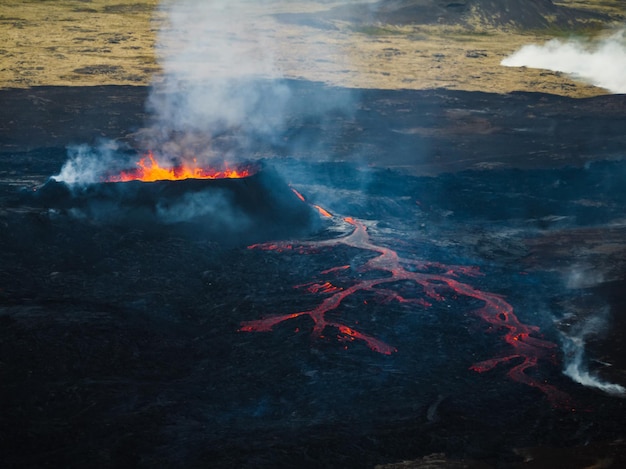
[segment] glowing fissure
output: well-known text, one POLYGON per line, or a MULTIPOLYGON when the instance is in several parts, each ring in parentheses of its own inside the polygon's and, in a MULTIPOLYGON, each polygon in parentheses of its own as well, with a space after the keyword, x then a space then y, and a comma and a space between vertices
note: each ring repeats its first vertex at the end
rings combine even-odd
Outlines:
POLYGON ((305 202, 305 199, 303 195, 295 189, 293 188, 291 188, 292 192, 303 202, 305 202))
MULTIPOLYGON (((470 369, 480 373, 489 371, 502 364, 511 366, 507 374, 513 380, 540 389, 554 405, 566 406, 569 400, 568 396, 552 385, 527 374, 528 370, 537 366, 540 359, 554 360, 556 344, 533 336, 539 333, 538 327, 522 324, 514 313, 513 308, 502 296, 479 290, 459 280, 459 276, 473 277, 482 275, 477 268, 469 266, 455 266, 400 257, 396 251, 373 243, 364 222, 347 216, 342 220, 352 226, 353 231, 345 237, 319 241, 285 242, 268 243, 252 245, 248 249, 259 249, 280 252, 291 250, 302 253, 309 253, 324 248, 331 248, 343 245, 379 253, 358 269, 364 272, 380 271, 384 275, 370 279, 358 279, 349 287, 340 288, 327 281, 309 283, 295 288, 304 288, 312 294, 325 296, 317 306, 308 310, 243 322, 239 331, 252 332, 269 331, 282 322, 304 316, 310 317, 313 321, 312 335, 319 338, 328 327, 338 330, 338 338, 341 342, 358 340, 363 341, 373 351, 388 355, 397 352, 396 348, 368 334, 361 332, 346 324, 328 320, 325 314, 337 309, 345 299, 363 291, 375 292, 383 301, 395 301, 415 304, 422 307, 431 307, 433 301, 442 301, 446 291, 476 299, 485 303, 474 312, 490 326, 489 331, 504 332, 503 339, 513 348, 510 354, 473 364, 470 369), (410 281, 422 287, 426 298, 406 298, 392 289, 379 287, 399 281, 410 281)), ((338 266, 323 270, 322 275, 333 274, 340 275, 348 270, 350 266, 338 266)))
POLYGON ((121 182, 136 181, 151 182, 163 180, 205 179, 224 179, 243 178, 254 174, 255 170, 250 167, 237 168, 235 169, 227 167, 222 169, 204 168, 185 164, 173 167, 161 167, 151 151, 147 155, 142 158, 136 163, 137 167, 131 170, 123 171, 118 175, 109 176, 105 182, 121 182))
POLYGON ((322 207, 318 205, 313 205, 313 206, 320 214, 321 215, 327 218, 332 218, 333 216, 333 215, 322 207))

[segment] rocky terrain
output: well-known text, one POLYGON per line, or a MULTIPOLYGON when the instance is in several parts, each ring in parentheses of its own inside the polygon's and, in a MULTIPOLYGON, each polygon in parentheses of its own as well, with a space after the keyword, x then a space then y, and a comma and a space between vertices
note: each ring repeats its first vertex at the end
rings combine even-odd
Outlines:
MULTIPOLYGON (((296 206, 314 214, 316 228, 290 227, 303 238, 273 245, 263 230, 227 242, 189 222, 162 222, 162 213, 184 218, 183 200, 202 208, 181 186, 155 185, 138 198, 104 185, 73 200, 72 190, 48 182, 68 161, 68 148, 114 145, 124 159, 150 150, 145 135, 155 132, 151 96, 168 78, 164 66, 172 57, 183 70, 191 63, 174 40, 188 28, 167 16, 167 4, 151 0, 63 0, 51 2, 6 0, 0 4, 0 420, 0 458, 6 467, 208 467, 225 467, 534 468, 621 468, 626 464, 624 398, 588 385, 593 379, 625 386, 626 232, 625 205, 626 98, 558 72, 500 65, 501 60, 526 44, 575 37, 589 42, 610 35, 626 18, 622 0, 562 1, 423 0, 250 2, 240 15, 251 28, 234 35, 228 24, 211 31, 215 40, 272 53, 271 71, 252 78, 253 90, 279 89, 287 98, 274 108, 259 100, 264 121, 282 123, 274 133, 242 124, 196 132, 197 143, 267 165, 296 206), (365 269, 370 259, 394 249, 405 261, 402 279, 379 291, 360 292, 328 314, 327 323, 351 325, 315 333, 313 320, 296 316, 381 273, 365 269), (509 304, 530 333, 510 338, 520 349, 505 341, 507 310, 489 324, 478 316, 481 294, 494 305, 509 304), (364 331, 397 349, 388 356, 370 350, 354 331, 364 331), (271 330, 250 333, 243 325, 280 314, 288 318, 271 330), (92 216, 103 206, 122 210, 124 224, 92 216), (550 351, 533 363, 521 351, 535 343, 550 351), (563 374, 567 364, 578 361, 584 385, 563 374), (430 291, 405 279, 439 278, 430 291), (369 233, 343 243, 354 226, 369 233), (317 206, 331 211, 330 220, 313 210, 317 206), (546 397, 546 388, 562 398, 557 402, 546 397), (250 249, 241 239, 262 243, 250 249), (135 218, 137 207, 151 214, 135 218), (492 370, 474 366, 493 361, 492 370)), ((222 78, 238 80, 241 70, 227 61, 202 68, 201 81, 207 90, 222 78)), ((383 274, 398 275, 394 263, 383 265, 383 274)))

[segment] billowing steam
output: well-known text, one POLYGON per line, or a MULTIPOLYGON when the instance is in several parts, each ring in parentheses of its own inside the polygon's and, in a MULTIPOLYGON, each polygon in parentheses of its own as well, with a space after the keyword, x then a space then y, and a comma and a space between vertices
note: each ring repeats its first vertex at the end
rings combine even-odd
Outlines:
POLYGON ((588 368, 585 353, 585 345, 587 340, 592 337, 600 335, 606 330, 608 323, 608 310, 604 310, 592 316, 586 320, 574 326, 568 332, 563 334, 563 349, 565 357, 563 373, 576 382, 585 386, 598 389, 609 394, 622 396, 626 396, 626 389, 622 385, 607 382, 592 373, 588 368))
MULTIPOLYGON (((158 36, 157 53, 163 73, 154 79, 146 106, 148 117, 145 128, 135 134, 136 144, 140 150, 150 151, 163 167, 172 167, 187 161, 201 167, 219 167, 235 160, 250 159, 250 140, 274 140, 284 127, 286 109, 291 93, 273 59, 278 47, 271 25, 274 20, 262 10, 269 1, 223 0, 204 2, 193 0, 182 0, 174 2, 163 2, 159 10, 166 18, 158 36)), ((115 142, 105 142, 94 148, 83 145, 68 148, 69 159, 55 179, 70 184, 88 184, 102 181, 118 169, 130 169, 135 165, 115 142)))
POLYGON ((236 152, 245 149, 249 137, 272 139, 283 127, 286 107, 290 98, 290 89, 280 80, 282 73, 276 64, 275 55, 279 48, 273 26, 274 20, 267 14, 269 1, 221 0, 206 2, 194 0, 183 0, 174 2, 164 2, 161 8, 167 20, 159 35, 157 51, 163 71, 162 77, 154 82, 147 106, 151 119, 148 128, 139 136, 141 145, 162 155, 184 159, 197 158, 202 160, 242 158, 236 152), (226 145, 216 141, 227 138, 226 145))
POLYGON ((68 160, 63 166, 59 174, 51 177, 57 181, 66 183, 70 185, 83 185, 101 182, 110 174, 118 170, 124 169, 127 163, 126 159, 119 158, 125 147, 114 141, 103 141, 98 146, 94 147, 84 144, 71 146, 67 148, 68 154, 68 160))
POLYGON ((512 67, 519 67, 523 66, 563 72, 568 74, 575 78, 606 89, 614 93, 626 93, 626 28, 621 30, 607 38, 595 41, 570 40, 565 42, 557 39, 552 40, 542 45, 527 45, 502 61, 502 65, 512 67))
MULTIPOLYGON (((351 113, 356 103, 352 96, 336 101, 312 92, 295 99, 293 82, 287 80, 280 65, 293 47, 306 52, 308 41, 315 41, 305 33, 298 33, 293 45, 289 43, 289 35, 280 29, 283 25, 275 19, 275 13, 289 8, 289 3, 272 0, 178 0, 161 2, 159 16, 163 21, 158 34, 156 53, 163 72, 154 77, 146 105, 147 117, 143 128, 134 134, 133 147, 141 152, 150 152, 163 168, 189 164, 199 167, 216 169, 245 160, 272 157, 259 149, 286 145, 283 137, 293 115, 305 118, 311 117, 323 126, 330 113, 351 113)), ((87 184, 102 181, 104 172, 109 175, 118 169, 134 168, 135 162, 113 143, 109 142, 94 148, 82 146, 69 148, 69 160, 55 178, 60 182, 87 184)), ((296 150, 302 144, 293 137, 289 142, 290 148, 296 150)))

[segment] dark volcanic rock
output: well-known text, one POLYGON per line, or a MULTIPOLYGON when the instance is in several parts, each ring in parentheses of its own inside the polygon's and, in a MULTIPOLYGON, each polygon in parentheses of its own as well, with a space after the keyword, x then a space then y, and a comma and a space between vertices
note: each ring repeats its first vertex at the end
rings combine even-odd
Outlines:
POLYGON ((0 151, 22 151, 45 147, 62 147, 74 143, 92 143, 104 138, 119 139, 123 140, 141 125, 144 119, 144 107, 148 92, 148 87, 117 86, 70 87, 45 86, 25 89, 6 89, 0 91, 1 100, 3 104, 0 110, 0 151))
MULTIPOLYGON (((322 247, 308 254, 291 248, 281 252, 226 247, 201 237, 185 239, 166 229, 154 232, 60 215, 57 210, 44 210, 33 203, 3 204, 0 211, 0 392, 4 406, 0 415, 0 449, 7 467, 368 467, 445 451, 450 459, 475 460, 480 467, 519 468, 513 449, 538 447, 583 448, 624 437, 624 401, 590 391, 561 376, 556 349, 553 364, 536 371, 573 396, 575 409, 552 408, 535 389, 512 382, 506 375, 508 363, 481 374, 467 369, 473 360, 508 354, 500 328, 487 329, 472 313, 480 304, 447 292, 440 300, 424 296, 432 305, 383 301, 375 293, 346 304, 336 317, 352 318, 374 335, 383 335, 399 349, 390 356, 376 354, 358 342, 340 342, 331 327, 319 339, 311 336, 312 321, 296 318, 263 334, 237 332, 242 321, 309 309, 315 300, 302 286, 349 288, 351 283, 327 269, 340 265, 360 279, 370 274, 357 268, 370 257, 364 250, 322 247)), ((626 169, 623 162, 604 162, 577 169, 467 171, 433 177, 413 177, 393 171, 356 168, 350 164, 285 161, 280 170, 311 199, 345 216, 367 218, 372 237, 414 259, 480 267, 485 276, 458 279, 505 296, 524 320, 542 329, 535 337, 556 342, 550 303, 568 297, 553 275, 523 271, 524 238, 572 228, 618 222, 622 215, 626 193, 618 189, 626 169)), ((607 377, 623 380, 623 319, 619 317, 609 344, 590 344, 590 355, 620 368, 607 377)), ((623 282, 609 292, 617 316, 623 313, 623 282)), ((577 261, 566 254, 569 238, 561 238, 560 265, 577 261)), ((40 151, 32 162, 64 156, 40 151)), ((315 236, 327 239, 341 235, 326 229, 315 236)), ((623 448, 612 446, 616 461, 623 461, 623 448)), ((389 287, 403 292, 408 286, 400 283, 389 287)), ((613 239, 623 238, 623 228, 613 239)))
MULTIPOLYGON (((143 125, 144 88, 103 87, 98 88, 45 88, 0 91, 0 253, 0 452, 5 467, 368 467, 445 452, 448 460, 477 461, 478 466, 516 469, 526 457, 536 467, 554 467, 565 456, 541 448, 565 448, 588 468, 604 453, 617 468, 624 459, 623 441, 626 401, 580 385, 561 374, 564 351, 557 345, 541 367, 522 372, 549 381, 572 397, 572 407, 554 408, 537 389, 512 381, 506 372, 519 363, 517 356, 481 374, 468 369, 473 362, 509 356, 501 327, 488 327, 474 314, 482 303, 441 286, 436 296, 401 282, 354 299, 332 314, 397 347, 397 354, 381 355, 329 328, 320 337, 312 336, 313 321, 295 316, 271 331, 255 334, 240 331, 242 322, 307 310, 374 274, 360 268, 373 256, 368 249, 320 243, 311 252, 283 243, 283 251, 226 246, 208 236, 186 236, 153 218, 161 203, 204 191, 204 182, 120 186, 98 185, 72 193, 64 185, 50 184, 39 195, 27 192, 58 171, 67 158, 64 146, 105 137, 133 142, 133 133, 143 125), (116 223, 94 219, 95 205, 117 199, 130 214, 141 212, 152 222, 116 223), (410 293, 422 302, 388 301, 391 290, 410 293)), ((288 82, 293 98, 283 133, 270 141, 257 134, 245 136, 255 154, 299 156, 270 160, 282 178, 336 216, 311 238, 322 241, 346 235, 345 216, 362 219, 376 245, 394 250, 417 265, 477 266, 484 275, 462 274, 456 280, 506 298, 523 322, 539 328, 530 338, 558 344, 561 333, 606 309, 612 330, 588 342, 588 367, 605 379, 624 384, 624 277, 626 95, 579 100, 536 94, 500 95, 439 90, 419 91, 344 90, 306 82, 288 82), (567 272, 590 274, 583 282, 567 282, 567 272), (397 171, 355 165, 353 161, 406 169, 397 171), (340 111, 332 103, 352 103, 340 111)), ((243 192, 243 206, 260 202, 254 192, 243 192)))
MULTIPOLYGON (((489 93, 442 90, 358 90, 328 87, 321 84, 295 80, 286 82, 292 97, 282 116, 284 128, 278 136, 242 134, 235 129, 213 139, 212 143, 232 151, 231 142, 246 142, 236 155, 243 160, 251 156, 294 156, 310 159, 364 161, 377 166, 406 168, 412 172, 432 174, 473 168, 514 167, 523 168, 579 166, 591 161, 609 158, 621 158, 626 147, 626 94, 577 99, 538 93, 515 93, 504 95, 489 93)), ((147 119, 143 108, 148 89, 140 87, 44 87, 25 90, 0 90, 0 158, 10 158, 16 169, 28 159, 8 155, 43 148, 59 148, 78 143, 96 144, 100 139, 109 138, 135 144, 135 136, 147 119)), ((58 172, 58 168, 49 170, 48 176, 58 172)))

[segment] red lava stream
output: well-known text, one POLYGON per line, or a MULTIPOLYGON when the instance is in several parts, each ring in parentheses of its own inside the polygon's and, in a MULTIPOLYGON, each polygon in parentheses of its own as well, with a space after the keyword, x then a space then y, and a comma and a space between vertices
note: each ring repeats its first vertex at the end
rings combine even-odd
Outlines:
MULTIPOLYGON (((360 267, 361 271, 383 273, 380 277, 368 279, 356 279, 351 286, 344 288, 338 287, 327 281, 320 283, 314 282, 296 287, 305 287, 309 292, 324 297, 314 309, 243 322, 239 331, 250 332, 269 331, 279 323, 302 316, 309 316, 313 321, 312 337, 321 337, 325 328, 334 328, 339 331, 339 340, 361 340, 373 351, 388 355, 398 351, 394 347, 378 339, 344 324, 326 319, 326 313, 337 309, 345 299, 362 291, 373 291, 387 301, 392 300, 405 303, 414 303, 422 307, 432 307, 431 301, 443 300, 442 292, 448 291, 482 301, 484 305, 473 312, 489 324, 492 331, 504 332, 503 339, 512 347, 510 354, 472 364, 470 369, 480 373, 488 371, 501 364, 512 364, 507 376, 516 381, 534 387, 542 391, 555 406, 566 406, 569 399, 567 395, 552 385, 529 375, 527 371, 537 366, 540 359, 554 360, 554 350, 557 344, 532 336, 539 334, 539 327, 523 324, 516 316, 511 305, 500 295, 479 290, 461 281, 459 277, 475 277, 481 274, 475 266, 456 266, 399 257, 396 251, 373 243, 363 221, 348 217, 342 219, 352 226, 353 232, 343 237, 319 241, 283 242, 256 244, 248 248, 276 251, 296 250, 303 253, 321 248, 332 248, 342 245, 370 251, 378 254, 360 267), (426 299, 404 297, 392 289, 383 286, 400 281, 410 281, 422 287, 426 299)), ((336 266, 323 271, 322 275, 346 271, 350 266, 336 266)), ((321 215, 331 216, 328 212, 320 210, 321 215)))

